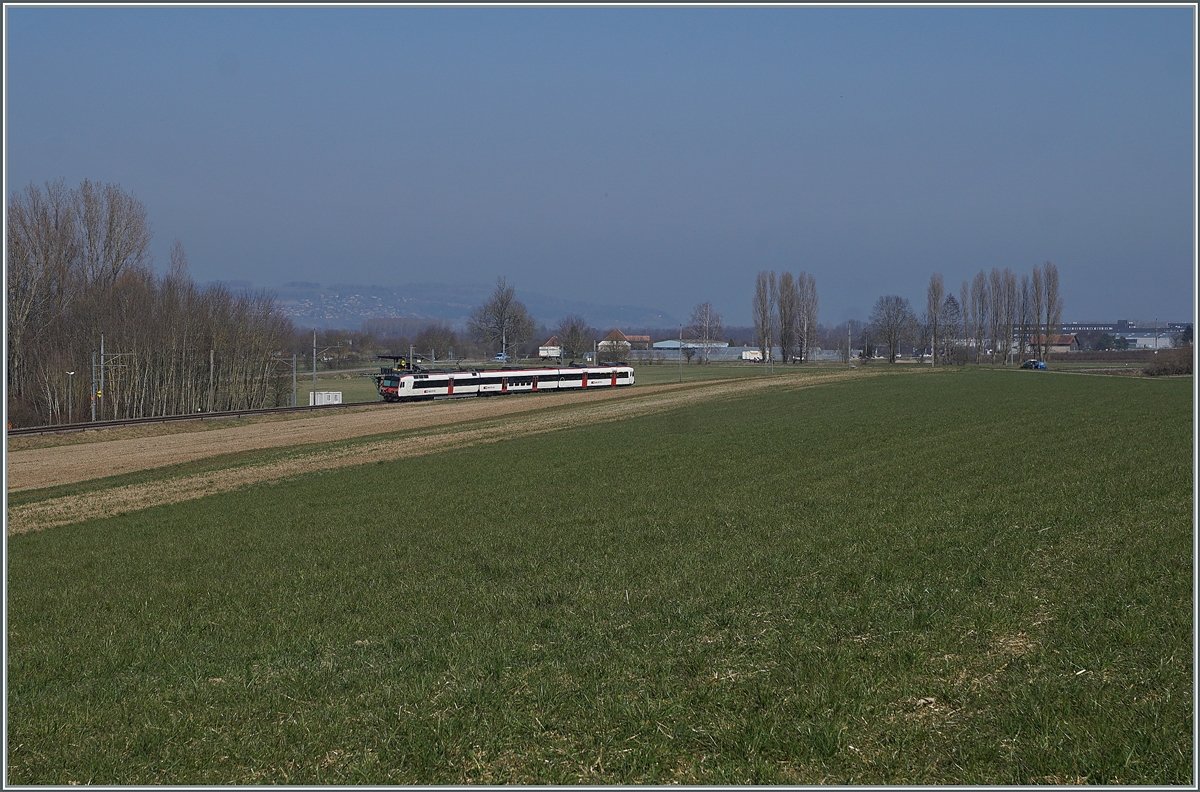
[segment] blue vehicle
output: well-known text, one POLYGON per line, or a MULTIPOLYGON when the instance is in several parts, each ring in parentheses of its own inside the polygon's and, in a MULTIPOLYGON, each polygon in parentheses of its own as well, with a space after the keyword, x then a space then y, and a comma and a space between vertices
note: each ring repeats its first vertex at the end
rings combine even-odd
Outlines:
POLYGON ((1027 360, 1019 367, 1022 369, 1029 369, 1044 370, 1047 368, 1045 362, 1034 360, 1027 360))

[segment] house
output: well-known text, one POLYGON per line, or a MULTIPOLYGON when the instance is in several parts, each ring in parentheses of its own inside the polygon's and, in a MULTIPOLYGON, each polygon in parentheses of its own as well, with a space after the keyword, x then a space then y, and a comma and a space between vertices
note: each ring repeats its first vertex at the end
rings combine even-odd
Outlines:
POLYGON ((598 343, 598 350, 602 352, 610 351, 622 355, 631 349, 632 345, 628 337, 618 329, 614 329, 598 343))
POLYGON ((539 347, 538 353, 540 359, 557 358, 562 358, 562 345, 557 336, 551 336, 544 344, 539 347))
MULTIPOLYGON (((1063 353, 1077 351, 1081 348, 1078 340, 1076 334, 1049 334, 1049 353, 1063 353)), ((1042 345, 1042 335, 1036 334, 1030 340, 1030 346, 1036 347, 1042 345)))

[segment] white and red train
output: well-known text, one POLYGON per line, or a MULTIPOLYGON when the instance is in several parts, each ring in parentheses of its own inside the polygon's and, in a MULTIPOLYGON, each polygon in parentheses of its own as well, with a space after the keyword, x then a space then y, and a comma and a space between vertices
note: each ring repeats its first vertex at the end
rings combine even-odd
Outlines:
POLYGON ((587 389, 606 387, 632 386, 634 382, 634 369, 628 366, 609 366, 524 369, 520 368, 470 371, 448 370, 411 371, 386 374, 379 378, 379 393, 385 401, 391 402, 446 398, 587 389))

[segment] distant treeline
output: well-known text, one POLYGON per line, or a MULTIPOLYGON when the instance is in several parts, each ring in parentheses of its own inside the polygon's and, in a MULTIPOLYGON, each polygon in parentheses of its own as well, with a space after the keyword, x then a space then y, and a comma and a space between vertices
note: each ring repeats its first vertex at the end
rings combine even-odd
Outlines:
POLYGON ((166 276, 155 275, 148 247, 152 234, 143 203, 116 185, 85 182, 71 190, 61 180, 13 192, 8 209, 8 316, 7 399, 9 423, 18 426, 90 420, 94 396, 97 420, 263 407, 285 403, 291 392, 290 373, 275 353, 291 345, 295 335, 291 320, 277 311, 273 297, 266 294, 234 294, 221 284, 198 287, 191 279, 183 246, 176 240, 166 276), (90 390, 95 370, 98 392, 90 390), (105 388, 98 388, 102 370, 105 388))

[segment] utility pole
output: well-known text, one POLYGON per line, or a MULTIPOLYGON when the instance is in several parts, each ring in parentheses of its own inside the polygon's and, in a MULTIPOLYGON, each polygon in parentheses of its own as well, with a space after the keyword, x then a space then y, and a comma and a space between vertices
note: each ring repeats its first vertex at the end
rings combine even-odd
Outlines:
POLYGON ((292 358, 293 378, 293 390, 292 407, 298 406, 297 401, 297 356, 294 351, 292 358))
POLYGON ((208 397, 206 412, 212 412, 214 408, 215 394, 214 388, 215 386, 215 349, 210 347, 210 377, 208 397))
POLYGON ((682 342, 682 326, 680 323, 679 328, 679 344, 678 348, 679 368, 679 382, 682 382, 683 349, 682 342))

